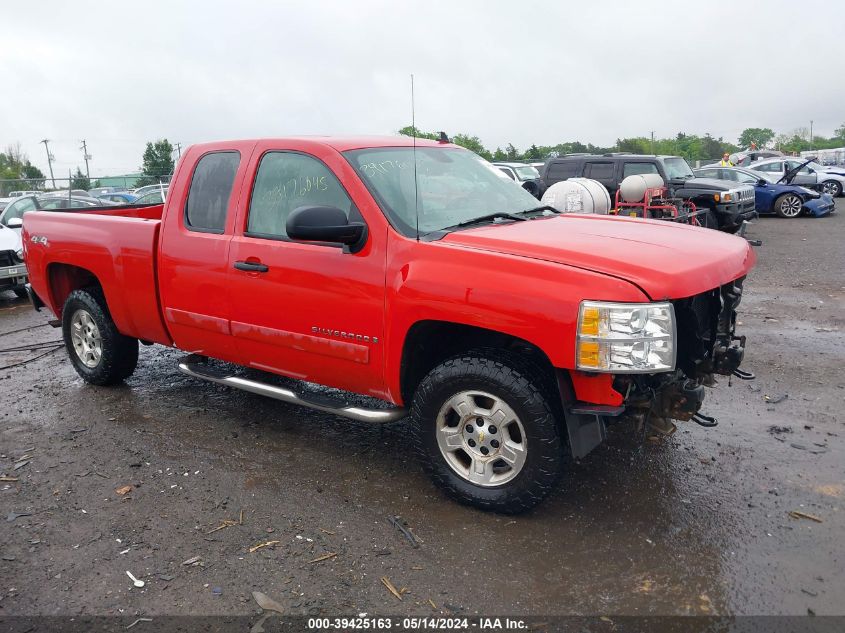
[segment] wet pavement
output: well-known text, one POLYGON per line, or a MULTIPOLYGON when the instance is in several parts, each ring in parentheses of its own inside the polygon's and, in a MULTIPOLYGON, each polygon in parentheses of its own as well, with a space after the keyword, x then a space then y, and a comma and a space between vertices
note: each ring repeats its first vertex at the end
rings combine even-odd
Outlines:
MULTIPOLYGON (((293 614, 641 614, 841 614, 845 613, 845 416, 840 412, 845 392, 845 199, 837 200, 840 215, 824 219, 759 219, 749 235, 764 240, 740 310, 741 332, 750 337, 744 369, 758 374, 756 382, 724 381, 707 395, 704 412, 720 419, 714 430, 682 422, 672 439, 644 444, 623 431, 571 469, 552 498, 527 516, 505 517, 461 507, 443 497, 416 466, 403 422, 375 428, 190 379, 178 374, 174 350, 142 347, 138 371, 120 388, 96 388, 79 380, 61 350, 18 368, 4 368, 46 350, 0 353, 0 554, 0 614, 255 614, 252 591, 264 592, 293 614), (422 543, 417 548, 387 519, 399 514, 422 543), (126 570, 147 583, 135 589, 126 570), (385 587, 383 576, 397 589, 399 600, 385 587)), ((9 295, 0 304, 0 349, 59 340, 60 332, 44 325, 48 317, 9 295)))

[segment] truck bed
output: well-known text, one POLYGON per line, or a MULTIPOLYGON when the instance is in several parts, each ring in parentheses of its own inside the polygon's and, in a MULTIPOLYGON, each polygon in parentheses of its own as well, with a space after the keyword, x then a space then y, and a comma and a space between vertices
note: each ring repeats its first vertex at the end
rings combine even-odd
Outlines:
POLYGON ((58 211, 33 211, 25 215, 22 237, 26 248, 26 262, 31 269, 30 282, 37 295, 54 314, 59 315, 70 290, 80 278, 92 277, 99 280, 115 323, 123 334, 147 341, 170 344, 171 340, 162 319, 157 289, 156 265, 163 204, 98 207, 58 211))

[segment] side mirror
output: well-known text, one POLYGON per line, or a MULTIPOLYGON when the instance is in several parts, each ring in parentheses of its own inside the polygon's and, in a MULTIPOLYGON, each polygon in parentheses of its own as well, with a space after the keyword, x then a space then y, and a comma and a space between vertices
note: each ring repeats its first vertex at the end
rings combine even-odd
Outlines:
POLYGON ((21 227, 23 223, 22 218, 18 217, 13 217, 15 218, 10 218, 7 223, 8 228, 17 228, 21 227))
POLYGON ((757 181, 757 185, 760 186, 764 186, 768 184, 768 183, 764 178, 763 180, 762 178, 757 181))
POLYGON ((286 226, 287 235, 292 239, 306 241, 337 243, 343 244, 349 247, 350 252, 356 252, 362 249, 367 238, 366 224, 358 222, 349 222, 345 212, 338 208, 327 206, 302 206, 293 210, 287 219, 286 226))

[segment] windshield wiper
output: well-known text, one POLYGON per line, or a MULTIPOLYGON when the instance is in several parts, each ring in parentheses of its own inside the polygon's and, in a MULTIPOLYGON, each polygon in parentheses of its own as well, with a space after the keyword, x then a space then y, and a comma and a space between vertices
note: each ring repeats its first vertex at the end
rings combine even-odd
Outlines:
POLYGON ((502 212, 496 212, 464 221, 457 224, 449 228, 460 227, 464 227, 487 222, 494 221, 497 219, 508 219, 518 221, 525 221, 528 219, 514 213, 502 212))
POLYGON ((542 205, 536 207, 524 210, 517 212, 520 214, 527 214, 539 212, 547 210, 557 214, 562 212, 548 205, 542 205))

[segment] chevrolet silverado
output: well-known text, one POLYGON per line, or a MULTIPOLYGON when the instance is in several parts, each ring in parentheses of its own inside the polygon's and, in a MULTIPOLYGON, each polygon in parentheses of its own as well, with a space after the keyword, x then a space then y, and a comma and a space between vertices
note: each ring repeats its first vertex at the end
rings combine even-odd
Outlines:
POLYGON ((673 419, 715 424, 699 410, 715 375, 740 375, 746 339, 734 334, 743 281, 756 260, 748 242, 740 237, 685 225, 612 216, 561 214, 545 206, 474 153, 446 142, 374 137, 308 137, 220 142, 192 146, 180 160, 164 204, 27 213, 22 226, 32 303, 57 315, 72 366, 89 384, 112 385, 129 377, 137 365, 140 343, 171 346, 189 352, 179 363, 180 372, 201 379, 370 423, 406 422, 424 467, 452 498, 485 509, 515 514, 533 507, 550 492, 571 458, 581 458, 604 440, 609 423, 672 431, 673 419))

